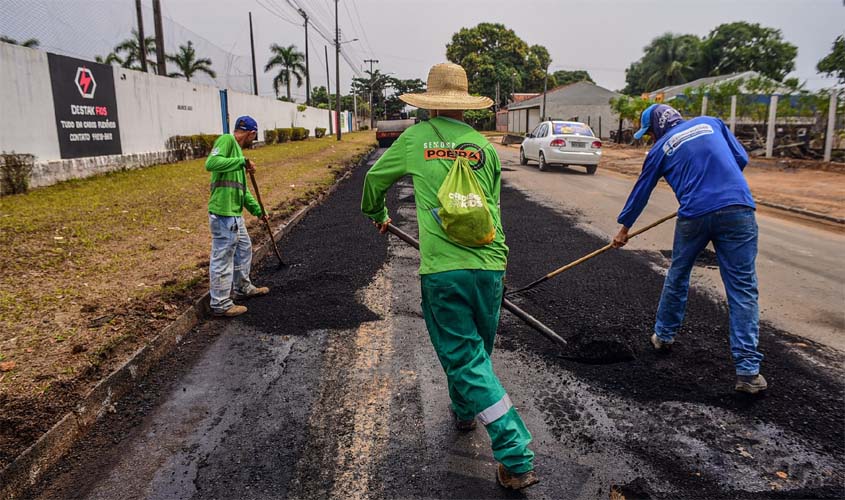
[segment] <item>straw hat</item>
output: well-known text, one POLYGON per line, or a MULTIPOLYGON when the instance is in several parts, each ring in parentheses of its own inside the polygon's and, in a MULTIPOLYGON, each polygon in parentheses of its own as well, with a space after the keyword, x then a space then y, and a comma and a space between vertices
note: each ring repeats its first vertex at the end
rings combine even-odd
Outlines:
POLYGON ((403 94, 399 98, 411 106, 431 110, 459 110, 482 109, 490 107, 494 102, 489 97, 473 96, 468 93, 468 80, 464 68, 459 65, 451 63, 441 63, 432 67, 428 75, 426 92, 418 94, 403 94))

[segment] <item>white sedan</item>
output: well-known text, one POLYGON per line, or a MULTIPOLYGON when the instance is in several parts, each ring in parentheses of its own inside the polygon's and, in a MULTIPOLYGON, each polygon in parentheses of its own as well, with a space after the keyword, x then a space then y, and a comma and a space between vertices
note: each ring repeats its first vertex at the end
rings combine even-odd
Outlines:
POLYGON ((584 123, 563 121, 547 121, 539 124, 524 140, 520 148, 520 164, 527 165, 529 160, 537 161, 541 171, 546 170, 551 165, 572 165, 585 166, 588 174, 595 174, 600 158, 602 143, 594 134, 591 128, 584 123))

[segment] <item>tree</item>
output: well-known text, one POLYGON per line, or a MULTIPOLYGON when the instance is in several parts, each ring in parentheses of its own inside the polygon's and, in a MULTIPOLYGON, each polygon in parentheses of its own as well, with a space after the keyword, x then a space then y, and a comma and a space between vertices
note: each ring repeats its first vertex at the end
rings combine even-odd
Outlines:
POLYGON ((399 113, 405 108, 406 104, 398 96, 409 93, 420 93, 424 91, 426 87, 426 83, 419 79, 404 79, 389 78, 388 85, 393 89, 393 93, 385 101, 386 113, 388 117, 399 113))
POLYGON ((550 77, 550 82, 553 78, 555 82, 555 86, 559 86, 584 81, 595 83, 587 71, 581 70, 570 71, 564 70, 557 70, 550 77))
POLYGON ((371 71, 365 71, 367 78, 354 78, 352 84, 352 88, 354 92, 361 96, 362 100, 369 102, 371 93, 372 93, 373 112, 375 116, 383 116, 385 112, 385 90, 391 83, 391 78, 377 70, 371 71))
POLYGON ((185 77, 188 82, 196 73, 201 72, 206 74, 212 78, 216 78, 216 74, 211 68, 212 61, 208 58, 197 59, 195 50, 192 41, 188 40, 187 45, 180 45, 178 54, 172 55, 168 55, 167 59, 172 62, 179 68, 181 72, 172 73, 168 76, 175 77, 185 77))
POLYGON ((105 56, 95 56, 95 61, 99 63, 106 64, 115 64, 122 65, 123 61, 115 52, 111 52, 105 56))
POLYGON ((545 72, 551 60, 546 48, 538 45, 530 46, 504 25, 491 23, 482 23, 472 28, 463 28, 453 35, 451 41, 446 47, 447 60, 465 67, 468 76, 470 93, 492 97, 496 96, 496 84, 500 83, 499 104, 505 104, 509 93, 520 91, 527 92, 537 92, 542 91, 545 72))
MULTIPOLYGON (((118 59, 122 61, 121 66, 128 69, 141 70, 140 62, 141 60, 141 53, 139 47, 139 36, 137 30, 133 29, 130 37, 121 42, 115 47, 113 52, 118 59)), ((151 36, 145 38, 144 42, 148 67, 155 71, 157 65, 155 59, 156 51, 155 38, 151 36)))
POLYGON ((839 35, 834 42, 830 53, 818 62, 817 69, 820 73, 824 73, 828 76, 836 77, 840 83, 845 83, 845 35, 839 35))
POLYGON ((701 57, 701 40, 694 35, 665 33, 651 41, 649 45, 644 48, 644 57, 630 65, 626 72, 626 79, 627 85, 623 91, 628 94, 635 95, 667 86, 685 83, 703 76, 700 65, 701 57))
POLYGON ((722 75, 751 70, 781 82, 795 67, 795 59, 797 55, 797 47, 789 42, 784 41, 780 30, 746 22, 736 22, 718 25, 703 43, 703 62, 710 75, 722 75))
POLYGON ((279 91, 279 87, 284 84, 287 89, 287 99, 291 101, 291 83, 292 79, 296 79, 296 86, 301 87, 303 83, 303 76, 306 70, 304 63, 304 54, 298 51, 295 45, 291 45, 284 47, 274 43, 270 48, 272 55, 265 66, 264 71, 266 72, 278 66, 280 70, 273 80, 274 90, 278 98, 279 91))
POLYGON ((34 38, 27 39, 22 42, 19 42, 15 39, 5 36, 0 36, 0 41, 29 48, 38 48, 40 44, 39 40, 34 38))

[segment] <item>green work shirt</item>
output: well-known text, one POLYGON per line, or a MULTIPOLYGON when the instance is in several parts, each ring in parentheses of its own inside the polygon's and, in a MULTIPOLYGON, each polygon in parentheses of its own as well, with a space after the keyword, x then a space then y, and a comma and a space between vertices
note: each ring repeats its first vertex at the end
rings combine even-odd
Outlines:
POLYGON ((363 188, 362 212, 376 222, 382 223, 389 218, 385 202, 385 195, 390 186, 403 176, 410 175, 413 181, 419 231, 421 262, 419 274, 429 274, 464 269, 502 271, 506 270, 508 249, 501 223, 499 204, 501 181, 501 165, 496 151, 484 137, 464 122, 438 116, 428 122, 421 122, 407 129, 371 168, 367 174, 363 188), (437 193, 452 165, 456 154, 466 155, 483 190, 496 228, 495 241, 482 247, 468 247, 452 242, 441 228, 431 210, 440 208, 437 193), (438 135, 432 125, 437 128, 443 140, 438 135))
POLYGON ((232 134, 223 134, 215 142, 205 165, 206 170, 211 172, 211 194, 208 207, 210 213, 223 216, 241 216, 245 207, 252 215, 261 216, 262 212, 259 204, 251 194, 246 185, 245 159, 241 148, 232 134))

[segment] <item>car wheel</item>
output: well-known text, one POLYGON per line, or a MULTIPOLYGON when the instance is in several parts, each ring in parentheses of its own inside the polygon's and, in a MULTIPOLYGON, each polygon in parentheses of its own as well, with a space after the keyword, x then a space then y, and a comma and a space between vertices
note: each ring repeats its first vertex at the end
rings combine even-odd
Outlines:
POLYGON ((597 169, 597 165, 586 166, 586 171, 588 175, 593 175, 596 173, 597 169))
POLYGON ((528 164, 528 160, 525 156, 524 149, 520 147, 519 156, 519 161, 520 165, 524 165, 523 166, 528 164))
POLYGON ((545 160, 544 153, 541 151, 539 154, 538 167, 540 171, 545 171, 548 169, 548 165, 545 160))

